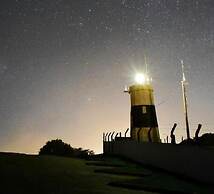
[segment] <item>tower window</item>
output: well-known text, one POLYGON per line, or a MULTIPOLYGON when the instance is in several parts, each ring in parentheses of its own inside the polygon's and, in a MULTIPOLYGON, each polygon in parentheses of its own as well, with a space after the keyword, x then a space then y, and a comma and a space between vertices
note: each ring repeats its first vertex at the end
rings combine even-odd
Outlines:
POLYGON ((147 112, 146 106, 142 106, 142 113, 144 114, 148 113, 147 112))

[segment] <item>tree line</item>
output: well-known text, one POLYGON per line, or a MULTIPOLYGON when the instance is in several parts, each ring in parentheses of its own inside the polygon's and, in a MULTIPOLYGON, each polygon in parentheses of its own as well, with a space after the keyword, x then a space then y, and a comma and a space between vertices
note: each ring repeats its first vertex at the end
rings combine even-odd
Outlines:
POLYGON ((82 158, 86 158, 92 155, 94 155, 94 153, 92 150, 79 148, 74 148, 70 146, 72 145, 63 142, 61 139, 57 139, 46 142, 46 143, 41 149, 40 147, 39 155, 53 155, 60 156, 73 157, 82 158))

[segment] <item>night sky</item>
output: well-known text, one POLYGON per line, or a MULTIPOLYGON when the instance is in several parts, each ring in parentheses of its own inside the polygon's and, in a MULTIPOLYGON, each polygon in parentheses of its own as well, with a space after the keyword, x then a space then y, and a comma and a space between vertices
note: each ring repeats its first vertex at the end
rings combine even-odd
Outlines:
POLYGON ((0 150, 31 153, 37 153, 39 149, 48 140, 60 138, 75 147, 80 147, 92 149, 98 153, 102 151, 102 131, 125 131, 129 126, 130 103, 128 94, 123 93, 124 86, 132 84, 135 72, 144 70, 144 56, 146 55, 150 74, 153 78, 155 100, 160 131, 162 139, 167 136, 174 122, 179 123, 176 132, 178 142, 182 135, 186 138, 183 112, 181 88, 181 70, 180 59, 184 60, 186 71, 186 77, 189 83, 188 88, 188 97, 191 134, 195 131, 198 123, 203 123, 202 133, 214 131, 214 35, 214 0, 208 0, 55 0, 0 0, 0 137, 0 150))

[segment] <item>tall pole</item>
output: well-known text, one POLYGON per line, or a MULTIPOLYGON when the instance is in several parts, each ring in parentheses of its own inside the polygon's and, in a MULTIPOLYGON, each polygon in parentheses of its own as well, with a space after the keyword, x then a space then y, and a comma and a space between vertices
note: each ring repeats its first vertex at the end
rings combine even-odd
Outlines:
POLYGON ((186 88, 187 82, 185 76, 184 69, 184 65, 183 60, 181 60, 182 70, 182 82, 181 80, 182 87, 183 101, 184 111, 185 117, 186 127, 187 139, 190 139, 189 122, 188 119, 188 112, 187 101, 186 88))
POLYGON ((148 72, 148 66, 147 62, 146 55, 144 55, 144 61, 146 69, 146 72, 145 72, 147 76, 148 72))

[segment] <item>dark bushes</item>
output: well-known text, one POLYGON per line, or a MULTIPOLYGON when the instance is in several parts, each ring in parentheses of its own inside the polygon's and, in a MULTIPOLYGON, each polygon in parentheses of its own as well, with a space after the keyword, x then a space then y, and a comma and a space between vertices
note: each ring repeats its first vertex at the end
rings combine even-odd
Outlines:
POLYGON ((71 157, 86 158, 91 155, 94 155, 94 152, 90 150, 87 149, 85 150, 81 148, 73 148, 69 145, 71 144, 64 143, 61 139, 58 139, 49 141, 40 149, 39 154, 40 155, 53 155, 62 156, 71 157))
POLYGON ((201 137, 193 138, 195 139, 184 140, 179 144, 183 145, 191 145, 206 146, 214 146, 214 134, 212 133, 207 133, 203 134, 201 137))

